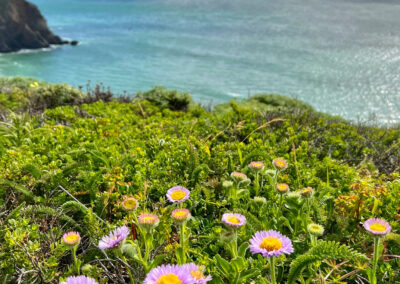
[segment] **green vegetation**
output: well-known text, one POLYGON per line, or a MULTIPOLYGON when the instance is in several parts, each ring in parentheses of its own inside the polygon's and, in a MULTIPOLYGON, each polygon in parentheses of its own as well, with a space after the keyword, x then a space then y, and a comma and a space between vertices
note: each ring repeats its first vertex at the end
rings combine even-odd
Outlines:
POLYGON ((277 283, 368 283, 394 283, 399 280, 400 268, 399 254, 400 186, 400 129, 354 125, 338 118, 316 112, 307 104, 277 95, 257 95, 244 102, 232 102, 216 106, 211 113, 192 101, 190 95, 157 87, 132 99, 114 97, 100 88, 85 93, 62 84, 50 84, 22 78, 0 79, 0 106, 2 121, 0 125, 0 278, 3 282, 40 283, 57 283, 72 275, 86 275, 101 283, 141 283, 151 269, 162 264, 177 264, 193 262, 204 267, 204 274, 213 276, 209 283, 270 283, 275 278, 277 283), (268 259, 260 254, 252 254, 248 248, 249 242, 256 231, 276 230, 291 240, 295 252, 268 259), (391 233, 381 238, 374 253, 374 238, 361 225, 371 217, 386 219, 392 227, 391 233), (98 247, 99 241, 116 228, 125 225, 129 228, 129 234, 121 246, 105 250, 106 256, 98 247), (190 190, 190 198, 181 204, 171 203, 166 196, 168 189, 180 185, 190 190), (247 223, 237 230, 221 222, 222 214, 229 212, 239 213, 246 217, 247 223), (138 216, 143 213, 153 213, 159 217, 159 225, 151 228, 139 224, 138 216), (173 222, 171 211, 180 207, 189 209, 192 217, 185 223, 173 222), (81 239, 78 246, 67 246, 62 239, 64 233, 79 232, 81 239), (311 235, 306 227, 311 223, 321 224, 324 228, 323 236, 311 235), (283 158, 289 165, 284 171, 271 164, 276 158, 283 158), (133 197, 139 206, 131 212, 123 201, 133 197), (290 191, 282 194, 276 189, 277 182, 290 185, 290 191), (251 161, 262 161, 265 167, 258 170, 249 166, 251 161), (245 173, 248 178, 231 177, 233 171, 245 173), (373 255, 379 256, 375 273, 373 255), (309 186, 312 190, 301 191, 309 186))

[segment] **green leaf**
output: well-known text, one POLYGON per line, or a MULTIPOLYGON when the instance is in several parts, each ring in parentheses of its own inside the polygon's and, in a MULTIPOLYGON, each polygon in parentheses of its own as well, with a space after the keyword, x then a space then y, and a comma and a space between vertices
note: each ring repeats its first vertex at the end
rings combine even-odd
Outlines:
POLYGON ((178 264, 184 264, 186 261, 186 259, 184 251, 182 247, 180 247, 176 249, 176 256, 178 264))
POLYGON ((232 271, 232 268, 228 261, 227 261, 224 259, 218 254, 213 258, 216 260, 216 264, 220 271, 223 272, 224 275, 227 279, 228 277, 232 271))
POLYGON ((156 267, 161 264, 164 259, 165 259, 167 255, 165 254, 161 254, 163 255, 159 255, 155 257, 153 261, 152 261, 150 266, 149 269, 149 270, 156 267))
POLYGON ((245 257, 245 255, 249 245, 247 242, 245 242, 241 244, 238 250, 238 255, 241 257, 245 257))
POLYGON ((234 267, 236 271, 240 273, 242 271, 246 268, 246 264, 244 258, 240 257, 238 257, 234 259, 231 262, 231 267, 234 267))
POLYGON ((304 254, 299 256, 291 263, 288 278, 288 282, 286 282, 290 284, 295 282, 301 275, 303 269, 309 265, 322 261, 326 259, 331 259, 338 260, 336 259, 347 260, 368 261, 368 258, 363 254, 359 253, 348 246, 344 245, 341 245, 338 243, 330 241, 328 242, 319 240, 316 245, 304 254))
POLYGON ((213 284, 224 284, 223 280, 217 275, 213 275, 212 280, 208 283, 213 284))
POLYGON ((257 275, 261 272, 260 271, 259 269, 249 269, 241 273, 240 277, 240 281, 241 279, 242 281, 241 283, 245 283, 243 281, 249 278, 257 275))
POLYGON ((22 169, 22 171, 26 171, 32 174, 32 176, 36 178, 37 179, 39 179, 41 176, 41 172, 38 168, 31 164, 29 164, 25 165, 22 169))

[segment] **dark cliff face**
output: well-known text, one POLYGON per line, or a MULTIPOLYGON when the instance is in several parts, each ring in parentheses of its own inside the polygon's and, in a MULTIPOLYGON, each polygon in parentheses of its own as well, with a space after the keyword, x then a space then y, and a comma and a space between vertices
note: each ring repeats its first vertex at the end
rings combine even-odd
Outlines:
POLYGON ((0 52, 10 52, 17 51, 21 49, 32 49, 48 47, 51 44, 62 44, 63 42, 60 37, 53 34, 48 27, 45 19, 41 14, 38 8, 33 4, 24 0, 0 0, 0 52))

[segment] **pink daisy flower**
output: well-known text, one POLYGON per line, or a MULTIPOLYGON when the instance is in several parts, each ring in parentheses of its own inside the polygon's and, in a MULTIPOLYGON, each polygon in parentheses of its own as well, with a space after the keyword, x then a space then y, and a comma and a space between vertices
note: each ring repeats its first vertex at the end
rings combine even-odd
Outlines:
POLYGON ((277 169, 283 170, 287 168, 288 166, 287 162, 283 159, 281 158, 277 158, 275 159, 274 159, 272 163, 273 163, 274 167, 279 168, 277 169))
POLYGON ((279 183, 276 185, 276 189, 277 189, 279 193, 284 193, 288 191, 289 189, 289 185, 285 183, 279 183))
POLYGON ((176 209, 172 211, 171 215, 174 220, 179 222, 186 221, 190 218, 191 215, 189 210, 184 208, 182 209, 176 209))
POLYGON ((222 217, 222 222, 231 227, 235 227, 238 228, 246 224, 246 217, 240 214, 234 213, 224 213, 222 217))
POLYGON ((250 168, 256 171, 260 171, 264 169, 264 163, 259 161, 252 161, 249 165, 250 168))
POLYGON ((64 244, 68 245, 69 246, 73 246, 78 245, 81 239, 80 234, 77 232, 67 232, 69 233, 65 233, 62 238, 64 244))
POLYGON ((239 181, 247 180, 248 178, 246 174, 239 172, 234 171, 234 172, 231 173, 231 176, 234 180, 239 181))
POLYGON ((256 232, 250 240, 250 245, 249 247, 252 254, 260 253, 264 257, 268 258, 274 256, 278 257, 282 254, 290 254, 294 251, 291 240, 285 236, 282 235, 278 232, 274 230, 270 230, 266 231, 262 231, 256 232))
POLYGON ((391 230, 391 225, 390 227, 389 223, 382 219, 376 218, 371 218, 366 221, 365 221, 363 225, 365 229, 369 232, 374 235, 384 235, 388 234, 391 230))
POLYGON ((190 196, 190 191, 187 189, 181 186, 176 186, 174 187, 173 187, 168 190, 166 195, 169 201, 173 203, 179 203, 183 202, 189 198, 190 196))

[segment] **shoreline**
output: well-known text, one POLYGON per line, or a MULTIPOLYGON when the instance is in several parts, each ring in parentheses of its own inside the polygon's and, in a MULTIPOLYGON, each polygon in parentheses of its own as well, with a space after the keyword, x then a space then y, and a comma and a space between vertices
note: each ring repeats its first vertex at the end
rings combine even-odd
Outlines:
MULTIPOLYGON (((204 96, 197 94, 190 94, 194 103, 201 105, 204 108, 210 111, 214 110, 216 106, 222 105, 226 105, 233 101, 239 104, 245 104, 248 102, 249 98, 260 95, 274 95, 298 102, 311 107, 315 112, 332 117, 337 117, 353 125, 360 125, 372 127, 377 127, 390 129, 391 128, 396 129, 400 127, 400 122, 394 121, 378 121, 375 117, 375 113, 369 113, 369 119, 360 120, 347 118, 342 115, 317 110, 314 106, 301 99, 294 97, 278 94, 265 92, 261 93, 247 94, 245 97, 238 93, 234 93, 237 97, 232 97, 228 100, 215 102, 212 98, 208 99, 204 96)), ((128 91, 122 92, 114 92, 112 87, 107 86, 103 83, 99 83, 91 84, 90 79, 87 83, 80 85, 74 85, 63 82, 59 83, 49 82, 28 77, 15 76, 11 77, 5 76, 0 76, 0 79, 7 80, 12 80, 17 79, 35 81, 45 84, 56 85, 66 85, 71 87, 84 93, 89 93, 98 88, 102 89, 104 93, 109 91, 113 98, 118 99, 119 97, 134 99, 137 94, 151 90, 149 89, 143 91, 129 92, 128 91)), ((26 50, 13 53, 6 53, 9 54, 24 54, 35 53, 44 51, 45 52, 52 51, 62 47, 63 46, 56 45, 49 48, 32 50, 26 50)), ((232 94, 232 92, 227 92, 226 95, 232 94)))

